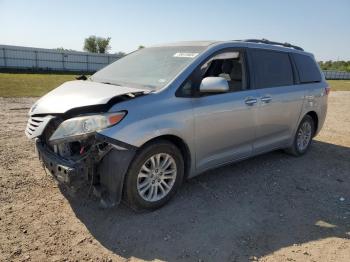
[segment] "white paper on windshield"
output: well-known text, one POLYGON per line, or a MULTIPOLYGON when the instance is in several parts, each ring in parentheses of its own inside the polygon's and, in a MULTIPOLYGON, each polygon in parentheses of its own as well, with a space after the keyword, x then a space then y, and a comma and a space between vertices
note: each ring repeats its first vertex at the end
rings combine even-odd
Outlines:
POLYGON ((185 58, 193 58, 197 56, 199 54, 197 53, 176 53, 172 56, 174 57, 185 58))

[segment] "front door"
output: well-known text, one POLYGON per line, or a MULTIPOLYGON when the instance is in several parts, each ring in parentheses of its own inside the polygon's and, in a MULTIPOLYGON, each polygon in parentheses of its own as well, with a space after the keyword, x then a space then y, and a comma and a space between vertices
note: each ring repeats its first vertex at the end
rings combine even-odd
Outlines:
POLYGON ((197 170, 199 171, 214 167, 238 159, 244 158, 250 156, 252 152, 252 148, 255 132, 254 116, 256 112, 255 93, 254 89, 246 91, 234 92, 197 98, 193 101, 195 125, 195 136, 196 156, 197 170))
POLYGON ((229 92, 216 94, 204 94, 200 92, 193 98, 194 122, 195 129, 194 131, 196 154, 196 167, 198 172, 239 159, 247 157, 252 154, 252 149, 255 133, 255 116, 257 105, 256 90, 250 90, 247 75, 244 50, 231 50, 221 52, 213 56, 206 61, 201 68, 201 79, 208 77, 222 77, 226 79, 230 88, 229 92))

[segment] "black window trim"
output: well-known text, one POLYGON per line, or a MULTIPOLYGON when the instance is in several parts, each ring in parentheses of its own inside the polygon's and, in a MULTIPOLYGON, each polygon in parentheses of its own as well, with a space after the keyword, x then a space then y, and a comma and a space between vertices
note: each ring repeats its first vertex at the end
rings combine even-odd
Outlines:
POLYGON ((299 85, 300 83, 300 78, 299 73, 297 68, 296 63, 294 59, 293 52, 290 52, 289 55, 290 60, 292 65, 293 75, 294 81, 294 85, 299 85))
MULTIPOLYGON (((227 52, 238 52, 242 54, 243 54, 243 58, 245 69, 245 81, 247 89, 236 92, 246 91, 251 89, 250 87, 252 82, 251 80, 250 73, 248 57, 247 51, 248 47, 227 47, 216 51, 205 58, 189 75, 181 84, 177 90, 176 89, 175 96, 178 97, 185 98, 189 98, 200 97, 200 94, 198 89, 199 85, 195 90, 191 89, 191 95, 185 95, 181 93, 182 89, 184 86, 190 79, 194 74, 198 73, 201 67, 209 60, 213 57, 219 54, 227 52)), ((235 93, 233 92, 228 92, 226 93, 218 93, 216 94, 214 93, 210 95, 224 94, 235 93)), ((199 79, 195 80, 199 82, 199 79)))
MULTIPOLYGON (((249 63, 251 72, 254 72, 254 65, 252 55, 252 51, 258 50, 259 51, 265 51, 279 53, 287 54, 288 55, 290 64, 292 69, 293 83, 292 85, 294 85, 299 81, 299 76, 297 73, 296 66, 294 69, 294 61, 293 61, 291 56, 291 52, 288 52, 277 50, 262 48, 247 48, 248 50, 249 63)), ((291 85, 271 86, 272 87, 257 88, 257 83, 256 74, 252 74, 251 78, 251 89, 258 90, 260 89, 271 88, 286 87, 291 86, 291 85)))

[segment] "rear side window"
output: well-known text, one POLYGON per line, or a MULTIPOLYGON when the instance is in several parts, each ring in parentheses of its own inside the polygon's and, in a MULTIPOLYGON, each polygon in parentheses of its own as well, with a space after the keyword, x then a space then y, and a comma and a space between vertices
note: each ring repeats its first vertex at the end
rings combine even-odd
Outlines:
POLYGON ((293 73, 292 67, 288 53, 279 52, 275 51, 261 50, 253 50, 252 54, 253 62, 253 73, 255 76, 255 80, 256 88, 266 88, 271 87, 292 85, 294 84, 293 73))
POLYGON ((293 56, 299 74, 300 82, 303 83, 307 83, 320 82, 321 80, 321 75, 317 65, 316 64, 315 60, 311 57, 306 55, 298 54, 294 53, 293 56))

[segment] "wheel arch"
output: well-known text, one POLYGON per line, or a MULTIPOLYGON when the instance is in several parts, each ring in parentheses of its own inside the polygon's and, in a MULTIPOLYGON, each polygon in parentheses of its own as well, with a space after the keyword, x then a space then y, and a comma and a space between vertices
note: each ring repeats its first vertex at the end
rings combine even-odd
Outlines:
POLYGON ((318 117, 317 113, 314 111, 310 111, 308 112, 304 115, 309 115, 313 120, 314 121, 315 129, 314 135, 316 135, 318 131, 319 118, 318 117))
POLYGON ((146 146, 150 143, 153 143, 159 140, 165 140, 170 142, 174 144, 180 151, 183 157, 184 163, 184 172, 185 170, 184 178, 186 178, 189 176, 191 167, 191 160, 192 162, 191 153, 189 147, 183 139, 175 135, 168 134, 164 134, 153 138, 144 143, 138 150, 140 150, 146 146))

